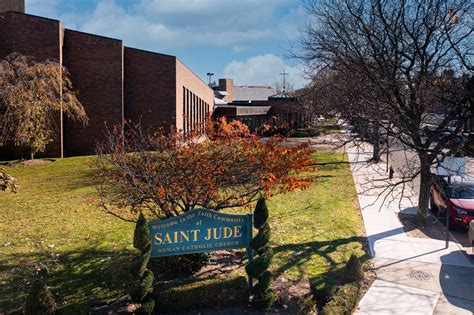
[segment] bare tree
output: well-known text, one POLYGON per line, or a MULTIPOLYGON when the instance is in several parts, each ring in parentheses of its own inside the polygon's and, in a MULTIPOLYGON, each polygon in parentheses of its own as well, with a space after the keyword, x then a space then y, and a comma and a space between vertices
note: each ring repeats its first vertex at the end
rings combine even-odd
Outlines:
POLYGON ((419 162, 411 178, 420 175, 420 188, 418 204, 418 216, 423 220, 427 214, 431 179, 430 167, 444 156, 454 154, 460 150, 462 142, 455 140, 464 130, 465 122, 472 114, 472 100, 465 99, 466 83, 473 72, 472 60, 473 50, 473 5, 470 0, 396 1, 372 0, 306 0, 306 8, 312 19, 301 41, 303 52, 300 56, 314 67, 315 73, 332 66, 349 77, 357 76, 368 82, 371 90, 379 98, 374 108, 390 121, 390 126, 387 130, 388 134, 416 152, 419 162), (428 114, 439 110, 440 103, 445 107, 442 118, 434 129, 429 132, 425 127, 430 122, 428 114), (446 127, 450 127, 450 133, 446 134, 446 127))
POLYGON ((325 69, 313 77, 311 88, 313 99, 312 103, 319 113, 333 115, 337 113, 344 115, 352 124, 363 138, 373 143, 373 152, 372 161, 377 162, 380 160, 381 149, 380 144, 380 132, 382 124, 387 118, 380 103, 382 101, 375 88, 371 85, 370 81, 366 80, 360 72, 348 72, 333 65, 325 69))

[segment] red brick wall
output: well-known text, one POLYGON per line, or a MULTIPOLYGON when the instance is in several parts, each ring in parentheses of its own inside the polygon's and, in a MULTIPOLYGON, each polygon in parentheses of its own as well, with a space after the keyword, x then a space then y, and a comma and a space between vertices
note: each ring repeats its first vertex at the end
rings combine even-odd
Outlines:
MULTIPOLYGON (((75 90, 89 117, 89 123, 85 128, 81 123, 65 120, 63 129, 64 137, 64 155, 81 155, 94 153, 96 142, 104 139, 107 125, 111 129, 113 125, 122 123, 124 117, 136 122, 140 121, 145 128, 151 128, 176 126, 183 129, 183 89, 188 89, 209 105, 209 112, 213 105, 213 91, 201 80, 173 56, 166 55, 129 48, 123 49, 122 41, 65 29, 62 35, 60 22, 24 14, 23 13, 0 13, 0 32, 0 59, 13 52, 19 52, 26 55, 32 55, 39 61, 50 59, 62 62, 69 70, 75 90)), ((60 128, 56 128, 57 135, 43 156, 60 157, 60 128)), ((5 158, 7 150, 0 148, 0 158, 5 158)))
POLYGON ((80 123, 66 120, 64 125, 65 143, 65 154, 70 155, 81 155, 94 153, 96 141, 103 141, 106 130, 106 125, 110 128, 114 125, 122 123, 123 119, 123 51, 122 41, 69 30, 65 30, 64 43, 64 64, 69 70, 74 87, 78 93, 78 97, 85 109, 89 119, 89 124, 85 127, 80 123))
MULTIPOLYGON (((26 55, 33 56, 37 61, 41 62, 47 60, 61 61, 61 29, 59 21, 18 13, 10 12, 8 13, 0 13, 0 59, 4 58, 12 52, 17 52, 26 55)), ((39 156, 58 157, 60 154, 61 142, 60 144, 59 114, 58 116, 52 141, 47 147, 45 153, 37 155, 39 156)), ((0 154, 1 157, 17 157, 20 153, 17 148, 2 148, 0 154)))
POLYGON ((4 16, 5 23, 9 25, 6 27, 0 26, 0 33, 5 33, 9 37, 8 42, 8 51, 0 48, 0 58, 3 58, 10 53, 15 52, 32 56, 38 61, 44 61, 48 59, 56 61, 60 60, 61 49, 60 44, 61 29, 59 21, 23 14, 10 12, 8 13, 0 13, 0 16, 4 16))
POLYGON ((176 125, 176 57, 125 47, 124 54, 124 72, 125 118, 135 123, 140 122, 143 127, 154 129, 161 127, 167 128, 176 125))
POLYGON ((0 3, 0 12, 15 11, 24 13, 25 11, 25 0, 1 0, 0 3))
POLYGON ((13 14, 7 13, 0 13, 0 59, 2 59, 11 53, 11 42, 12 38, 11 33, 11 27, 13 14))

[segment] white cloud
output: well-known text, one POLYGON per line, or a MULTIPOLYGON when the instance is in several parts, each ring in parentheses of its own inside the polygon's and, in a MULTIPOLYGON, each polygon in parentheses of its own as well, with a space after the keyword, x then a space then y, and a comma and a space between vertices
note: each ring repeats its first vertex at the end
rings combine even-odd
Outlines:
MULTIPOLYGON (((305 81, 301 74, 300 68, 286 64, 282 59, 271 54, 252 57, 245 61, 236 59, 245 51, 247 57, 253 49, 255 55, 269 52, 284 53, 289 46, 289 41, 296 39, 300 28, 305 23, 305 14, 299 0, 135 0, 131 1, 111 0, 97 0, 84 5, 78 1, 64 0, 27 0, 27 12, 61 20, 64 27, 85 32, 106 36, 123 40, 125 45, 142 49, 172 54, 177 54, 176 50, 185 49, 191 51, 196 50, 197 55, 205 56, 204 51, 216 50, 224 62, 234 59, 224 70, 224 75, 233 77, 240 84, 273 84, 282 80, 278 74, 284 68, 290 72, 289 81, 296 87, 302 86, 305 81)), ((212 68, 213 60, 201 60, 202 65, 207 63, 206 68, 212 68)))
POLYGON ((123 39, 126 45, 153 50, 171 52, 175 49, 199 45, 203 47, 227 47, 233 52, 241 52, 251 49, 254 45, 266 40, 278 40, 284 43, 295 34, 295 29, 299 16, 299 10, 294 8, 288 12, 283 13, 279 11, 282 6, 297 2, 297 0, 143 0, 137 0, 126 6, 118 0, 98 0, 95 5, 85 10, 78 11, 78 5, 68 0, 27 0, 27 12, 48 17, 58 18, 63 22, 65 27, 91 33, 123 39))
POLYGON ((282 81, 282 76, 280 74, 284 69, 289 75, 287 78, 287 82, 297 88, 303 87, 308 81, 304 76, 304 72, 301 66, 291 66, 285 63, 283 59, 272 54, 254 56, 244 61, 232 61, 223 69, 222 77, 234 79, 235 85, 258 85, 275 86, 276 83, 282 81))

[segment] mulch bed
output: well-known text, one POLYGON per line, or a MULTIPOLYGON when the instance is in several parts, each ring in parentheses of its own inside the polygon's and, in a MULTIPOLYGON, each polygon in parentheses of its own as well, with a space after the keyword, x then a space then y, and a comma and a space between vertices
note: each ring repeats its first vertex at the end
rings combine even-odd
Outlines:
POLYGON ((53 162, 56 160, 50 159, 34 159, 32 160, 21 160, 11 161, 4 163, 3 164, 3 165, 11 167, 20 166, 35 166, 48 164, 53 162))
MULTIPOLYGON (((223 310, 212 309, 200 310, 189 312, 175 313, 180 315, 195 314, 222 314, 223 311, 227 314, 297 314, 302 300, 311 296, 310 284, 309 280, 288 280, 282 276, 274 281, 272 286, 278 298, 271 310, 263 311, 255 310, 246 306, 227 308, 223 310)), ((218 251, 211 253, 210 263, 201 270, 192 276, 203 279, 220 275, 224 275, 244 266, 244 256, 243 252, 233 251, 218 251)), ((131 313, 137 308, 128 297, 123 297, 115 302, 107 305, 97 305, 91 308, 91 314, 126 314, 131 313)))

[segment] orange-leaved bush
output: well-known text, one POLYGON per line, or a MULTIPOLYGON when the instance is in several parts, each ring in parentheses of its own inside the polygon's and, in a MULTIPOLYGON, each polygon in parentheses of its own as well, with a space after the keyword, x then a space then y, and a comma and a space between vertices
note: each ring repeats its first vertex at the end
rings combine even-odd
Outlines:
POLYGON ((217 121, 209 121, 204 132, 192 132, 185 134, 179 131, 173 130, 167 132, 161 129, 153 133, 147 133, 138 125, 128 125, 124 132, 120 126, 109 132, 107 140, 98 146, 94 166, 97 176, 101 207, 107 212, 125 220, 135 221, 140 212, 148 213, 150 217, 167 218, 178 215, 198 207, 204 207, 216 210, 246 206, 254 202, 262 195, 266 196, 306 188, 313 183, 313 176, 302 176, 301 172, 314 172, 311 150, 307 146, 291 147, 283 146, 280 138, 270 138, 265 141, 250 132, 246 126, 240 122, 235 121, 228 123, 224 118, 217 121))

